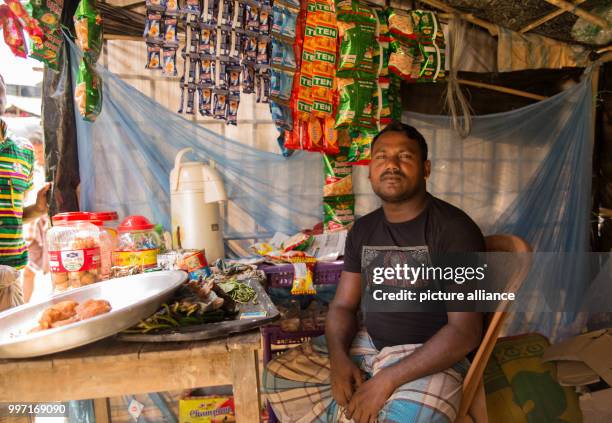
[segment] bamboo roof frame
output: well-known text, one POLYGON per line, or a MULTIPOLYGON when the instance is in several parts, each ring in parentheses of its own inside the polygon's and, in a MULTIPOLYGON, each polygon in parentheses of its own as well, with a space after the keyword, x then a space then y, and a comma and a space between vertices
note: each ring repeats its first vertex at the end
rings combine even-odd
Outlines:
MULTIPOLYGON (((565 10, 558 8, 558 9, 534 21, 523 28, 518 32, 523 34, 534 29, 555 18, 567 12, 565 10)), ((585 2, 587 0, 576 0, 573 4, 576 6, 585 2)))

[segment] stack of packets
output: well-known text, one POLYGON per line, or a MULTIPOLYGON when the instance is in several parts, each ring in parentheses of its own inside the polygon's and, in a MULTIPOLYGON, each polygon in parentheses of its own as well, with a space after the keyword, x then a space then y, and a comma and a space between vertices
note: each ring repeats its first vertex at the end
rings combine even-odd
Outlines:
POLYGON ((274 2, 272 24, 272 57, 270 83, 270 109, 272 117, 277 127, 282 130, 291 130, 293 126, 293 120, 290 103, 296 71, 301 60, 294 52, 300 48, 296 44, 296 32, 298 16, 300 11, 300 5, 298 0, 278 0, 274 2))
POLYGON ((95 65, 99 58, 101 52, 103 40, 102 21, 101 15, 96 8, 95 0, 81 0, 76 10, 74 17, 74 21, 76 36, 76 43, 83 54, 78 71, 75 92, 75 99, 78 107, 79 113, 84 120, 93 122, 101 112, 102 104, 102 82, 95 69, 95 65))
POLYGON ((4 39, 14 55, 18 57, 26 58, 28 55, 24 32, 24 28, 36 49, 37 48, 42 48, 44 36, 38 21, 30 16, 21 3, 17 0, 5 0, 3 5, 0 5, 0 28, 3 28, 4 39))
MULTIPOLYGON (((200 6, 199 0, 188 0, 181 12, 185 30, 185 46, 182 50, 184 65, 180 80, 181 94, 179 113, 195 114, 196 107, 200 114, 224 121, 228 124, 236 125, 241 91, 245 94, 256 94, 257 103, 268 103, 270 92, 270 65, 272 8, 269 0, 207 0, 200 6)), ((164 52, 164 69, 175 67, 176 61, 174 54, 164 52)), ((170 39, 166 25, 164 39, 170 39)))
POLYGON ((161 69, 164 76, 177 76, 176 62, 179 43, 177 29, 180 10, 178 0, 146 0, 146 22, 144 36, 147 46, 147 62, 144 68, 155 70, 161 69))
POLYGON ((442 28, 433 12, 420 10, 405 11, 397 10, 391 10, 389 14, 389 29, 392 36, 391 48, 392 52, 389 59, 389 70, 407 82, 436 82, 445 78, 445 44, 442 28))
POLYGON ((291 291, 291 295, 309 295, 316 294, 314 282, 314 268, 317 261, 333 261, 343 254, 347 235, 347 230, 330 233, 314 235, 303 231, 291 237, 277 232, 269 242, 258 243, 251 246, 253 252, 275 263, 292 263, 294 270, 294 278, 291 291))
POLYGON ((355 221, 355 199, 353 194, 352 167, 348 157, 349 151, 348 147, 341 146, 339 154, 335 155, 323 154, 323 160, 325 176, 323 191, 323 207, 324 211, 323 226, 325 232, 332 232, 348 228, 355 221))

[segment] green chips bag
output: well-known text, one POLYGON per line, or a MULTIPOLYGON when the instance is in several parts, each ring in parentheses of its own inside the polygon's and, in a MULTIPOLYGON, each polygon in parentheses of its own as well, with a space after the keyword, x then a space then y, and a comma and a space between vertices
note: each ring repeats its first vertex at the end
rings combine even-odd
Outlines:
POLYGON ((369 6, 357 0, 336 0, 335 2, 337 19, 338 21, 349 22, 368 23, 374 25, 376 24, 377 17, 373 9, 369 6))
POLYGON ((62 42, 62 35, 59 26, 60 16, 62 12, 63 3, 61 0, 57 1, 53 0, 31 0, 25 7, 27 11, 39 24, 44 34, 44 40, 42 46, 38 46, 34 43, 30 43, 30 57, 45 63, 49 68, 58 71, 58 57, 62 42))
POLYGON ((375 27, 370 25, 338 21, 338 28, 341 41, 340 46, 340 57, 336 74, 337 77, 348 78, 375 78, 378 70, 378 60, 374 64, 374 56, 379 54, 379 49, 375 34, 375 27))
POLYGON ((74 20, 76 35, 76 40, 77 44, 83 53, 94 63, 98 60, 102 47, 103 40, 102 21, 102 17, 95 7, 95 0, 81 0, 74 15, 74 20))
POLYGON ((75 91, 75 98, 80 115, 87 121, 93 122, 101 112, 102 104, 102 88, 100 79, 92 65, 90 65, 87 59, 83 58, 80 64, 77 77, 77 81, 75 91))
POLYGON ((376 129, 357 129, 352 131, 351 132, 351 144, 348 155, 348 161, 354 165, 365 165, 369 163, 371 159, 371 147, 372 141, 378 132, 376 129))
POLYGON ((323 201, 324 213, 324 232, 331 232, 344 229, 353 223, 355 219, 354 211, 355 209, 355 202, 353 195, 324 197, 323 201))
POLYGON ((356 125, 359 126, 371 127, 375 126, 374 117, 374 92, 376 87, 375 81, 369 80, 349 79, 337 78, 339 99, 338 111, 336 119, 336 128, 356 125))

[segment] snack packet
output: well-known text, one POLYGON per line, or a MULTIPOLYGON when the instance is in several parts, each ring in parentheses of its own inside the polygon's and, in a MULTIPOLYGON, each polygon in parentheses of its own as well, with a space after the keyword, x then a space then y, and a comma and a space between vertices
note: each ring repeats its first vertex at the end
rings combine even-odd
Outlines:
POLYGON ((378 132, 378 130, 372 129, 359 128, 350 132, 351 142, 347 159, 352 165, 368 165, 371 159, 371 142, 378 132))
POLYGON ((283 241, 280 246, 282 253, 285 253, 289 251, 306 251, 312 244, 314 240, 313 236, 300 232, 283 241))
POLYGON ((147 43, 147 63, 144 68, 153 70, 162 69, 161 50, 160 45, 147 43))
POLYGON ((375 25, 376 23, 376 16, 372 8, 358 0, 336 0, 335 5, 336 13, 338 21, 351 22, 363 23, 375 25))
POLYGON ((259 12, 259 32, 264 35, 269 35, 271 28, 271 22, 272 8, 269 6, 262 6, 259 12))
POLYGON ((101 81, 95 70, 85 56, 80 62, 75 90, 75 99, 79 113, 85 121, 93 122, 101 112, 102 104, 102 90, 101 81))
POLYGON ((375 50, 378 50, 375 34, 376 28, 372 25, 353 23, 355 22, 338 22, 339 33, 341 40, 340 44, 338 70, 336 74, 337 77, 348 77, 375 78, 378 68, 378 63, 374 66, 374 58, 375 50))
POLYGON ((162 75, 170 77, 177 76, 176 59, 176 55, 177 49, 174 47, 167 48, 165 46, 163 49, 163 60, 162 75))
POLYGON ((255 70, 253 66, 249 64, 243 64, 242 69, 242 92, 246 94, 251 94, 255 92, 255 70))
POLYGON ((145 3, 146 9, 149 11, 155 11, 164 12, 166 9, 167 0, 146 0, 145 3))
POLYGON ((144 36, 147 43, 154 43, 159 44, 163 43, 163 40, 161 30, 161 21, 162 17, 161 13, 157 12, 148 12, 147 15, 147 19, 145 27, 144 36))
POLYGON ((227 115, 228 91, 226 90, 214 90, 214 98, 213 115, 215 119, 225 120, 227 115))
POLYGON ((22 4, 17 0, 4 0, 5 3, 14 15, 23 23, 23 27, 28 34, 29 38, 37 48, 42 48, 44 36, 41 27, 37 21, 30 16, 22 4))
POLYGON ((27 50, 25 38, 23 31, 23 28, 20 22, 8 8, 0 8, 0 25, 3 29, 4 40, 15 56, 25 58, 27 57, 27 50))
POLYGON ((323 119, 323 133, 324 143, 323 152, 330 154, 340 154, 339 143, 339 133, 340 131, 335 128, 335 118, 331 116, 323 119))
POLYGON ((180 12, 179 4, 178 0, 166 0, 166 6, 165 11, 164 11, 166 16, 178 16, 180 12))
POLYGON ((187 15, 200 16, 200 4, 199 0, 186 0, 185 4, 182 10, 182 14, 187 15))
POLYGON ((178 47, 179 43, 177 29, 178 19, 174 16, 164 16, 164 47, 178 47))
POLYGON ((323 160, 325 177, 324 182, 323 193, 324 197, 349 195, 353 194, 352 171, 352 167, 348 160, 348 156, 349 148, 343 147, 338 155, 322 154, 323 160))
POLYGON ((212 108, 213 92, 213 87, 199 87, 199 111, 202 116, 213 116, 212 108))
POLYGON ((240 99, 239 95, 230 95, 228 101, 227 120, 227 124, 232 125, 237 125, 237 118, 240 99))
POLYGON ((62 35, 59 30, 59 19, 58 12, 61 13, 61 9, 56 9, 52 10, 46 2, 41 2, 37 0, 30 0, 25 7, 32 18, 38 22, 45 35, 42 45, 38 45, 35 41, 31 44, 30 53, 31 57, 44 63, 52 69, 58 70, 57 58, 61 47, 63 43, 62 35))
POLYGON ((346 79, 338 79, 338 86, 339 100, 338 111, 336 119, 336 128, 338 128, 352 125, 370 127, 374 126, 373 111, 373 102, 375 86, 375 82, 370 80, 346 79))
POLYGON ((323 203, 324 211, 324 232, 332 232, 345 229, 351 225, 355 219, 354 213, 355 203, 353 195, 347 195, 343 196, 324 197, 323 203))
POLYGON ((311 257, 293 257, 288 260, 293 264, 294 270, 294 277, 291 292, 292 295, 316 295, 316 290, 314 284, 314 268, 316 264, 316 259, 311 257))

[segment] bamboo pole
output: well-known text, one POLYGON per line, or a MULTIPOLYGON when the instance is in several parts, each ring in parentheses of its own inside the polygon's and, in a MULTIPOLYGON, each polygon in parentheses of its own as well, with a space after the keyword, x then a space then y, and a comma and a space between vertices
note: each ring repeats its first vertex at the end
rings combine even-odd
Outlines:
POLYGON ((102 37, 106 40, 115 40, 136 41, 143 41, 143 37, 142 36, 130 35, 112 34, 104 33, 102 37))
POLYGON ((494 36, 498 35, 498 31, 497 26, 491 23, 476 17, 471 14, 464 13, 438 0, 421 0, 421 2, 441 10, 445 12, 458 15, 461 18, 476 25, 480 26, 488 30, 490 34, 494 36))
MULTIPOLYGON (((553 12, 548 14, 537 20, 529 24, 523 28, 518 32, 525 33, 532 30, 537 27, 542 25, 547 22, 567 12, 562 9, 558 9, 553 12)), ((574 2, 574 6, 578 5, 585 2, 587 0, 577 0, 574 2)))
POLYGON ((548 97, 540 95, 514 89, 496 85, 462 79, 458 79, 457 82, 463 85, 473 86, 475 87, 487 89, 504 93, 527 98, 540 101, 545 99, 548 97))
POLYGON ((586 11, 564 0, 545 0, 545 1, 566 11, 576 15, 602 28, 606 29, 609 25, 607 21, 601 17, 586 11))

